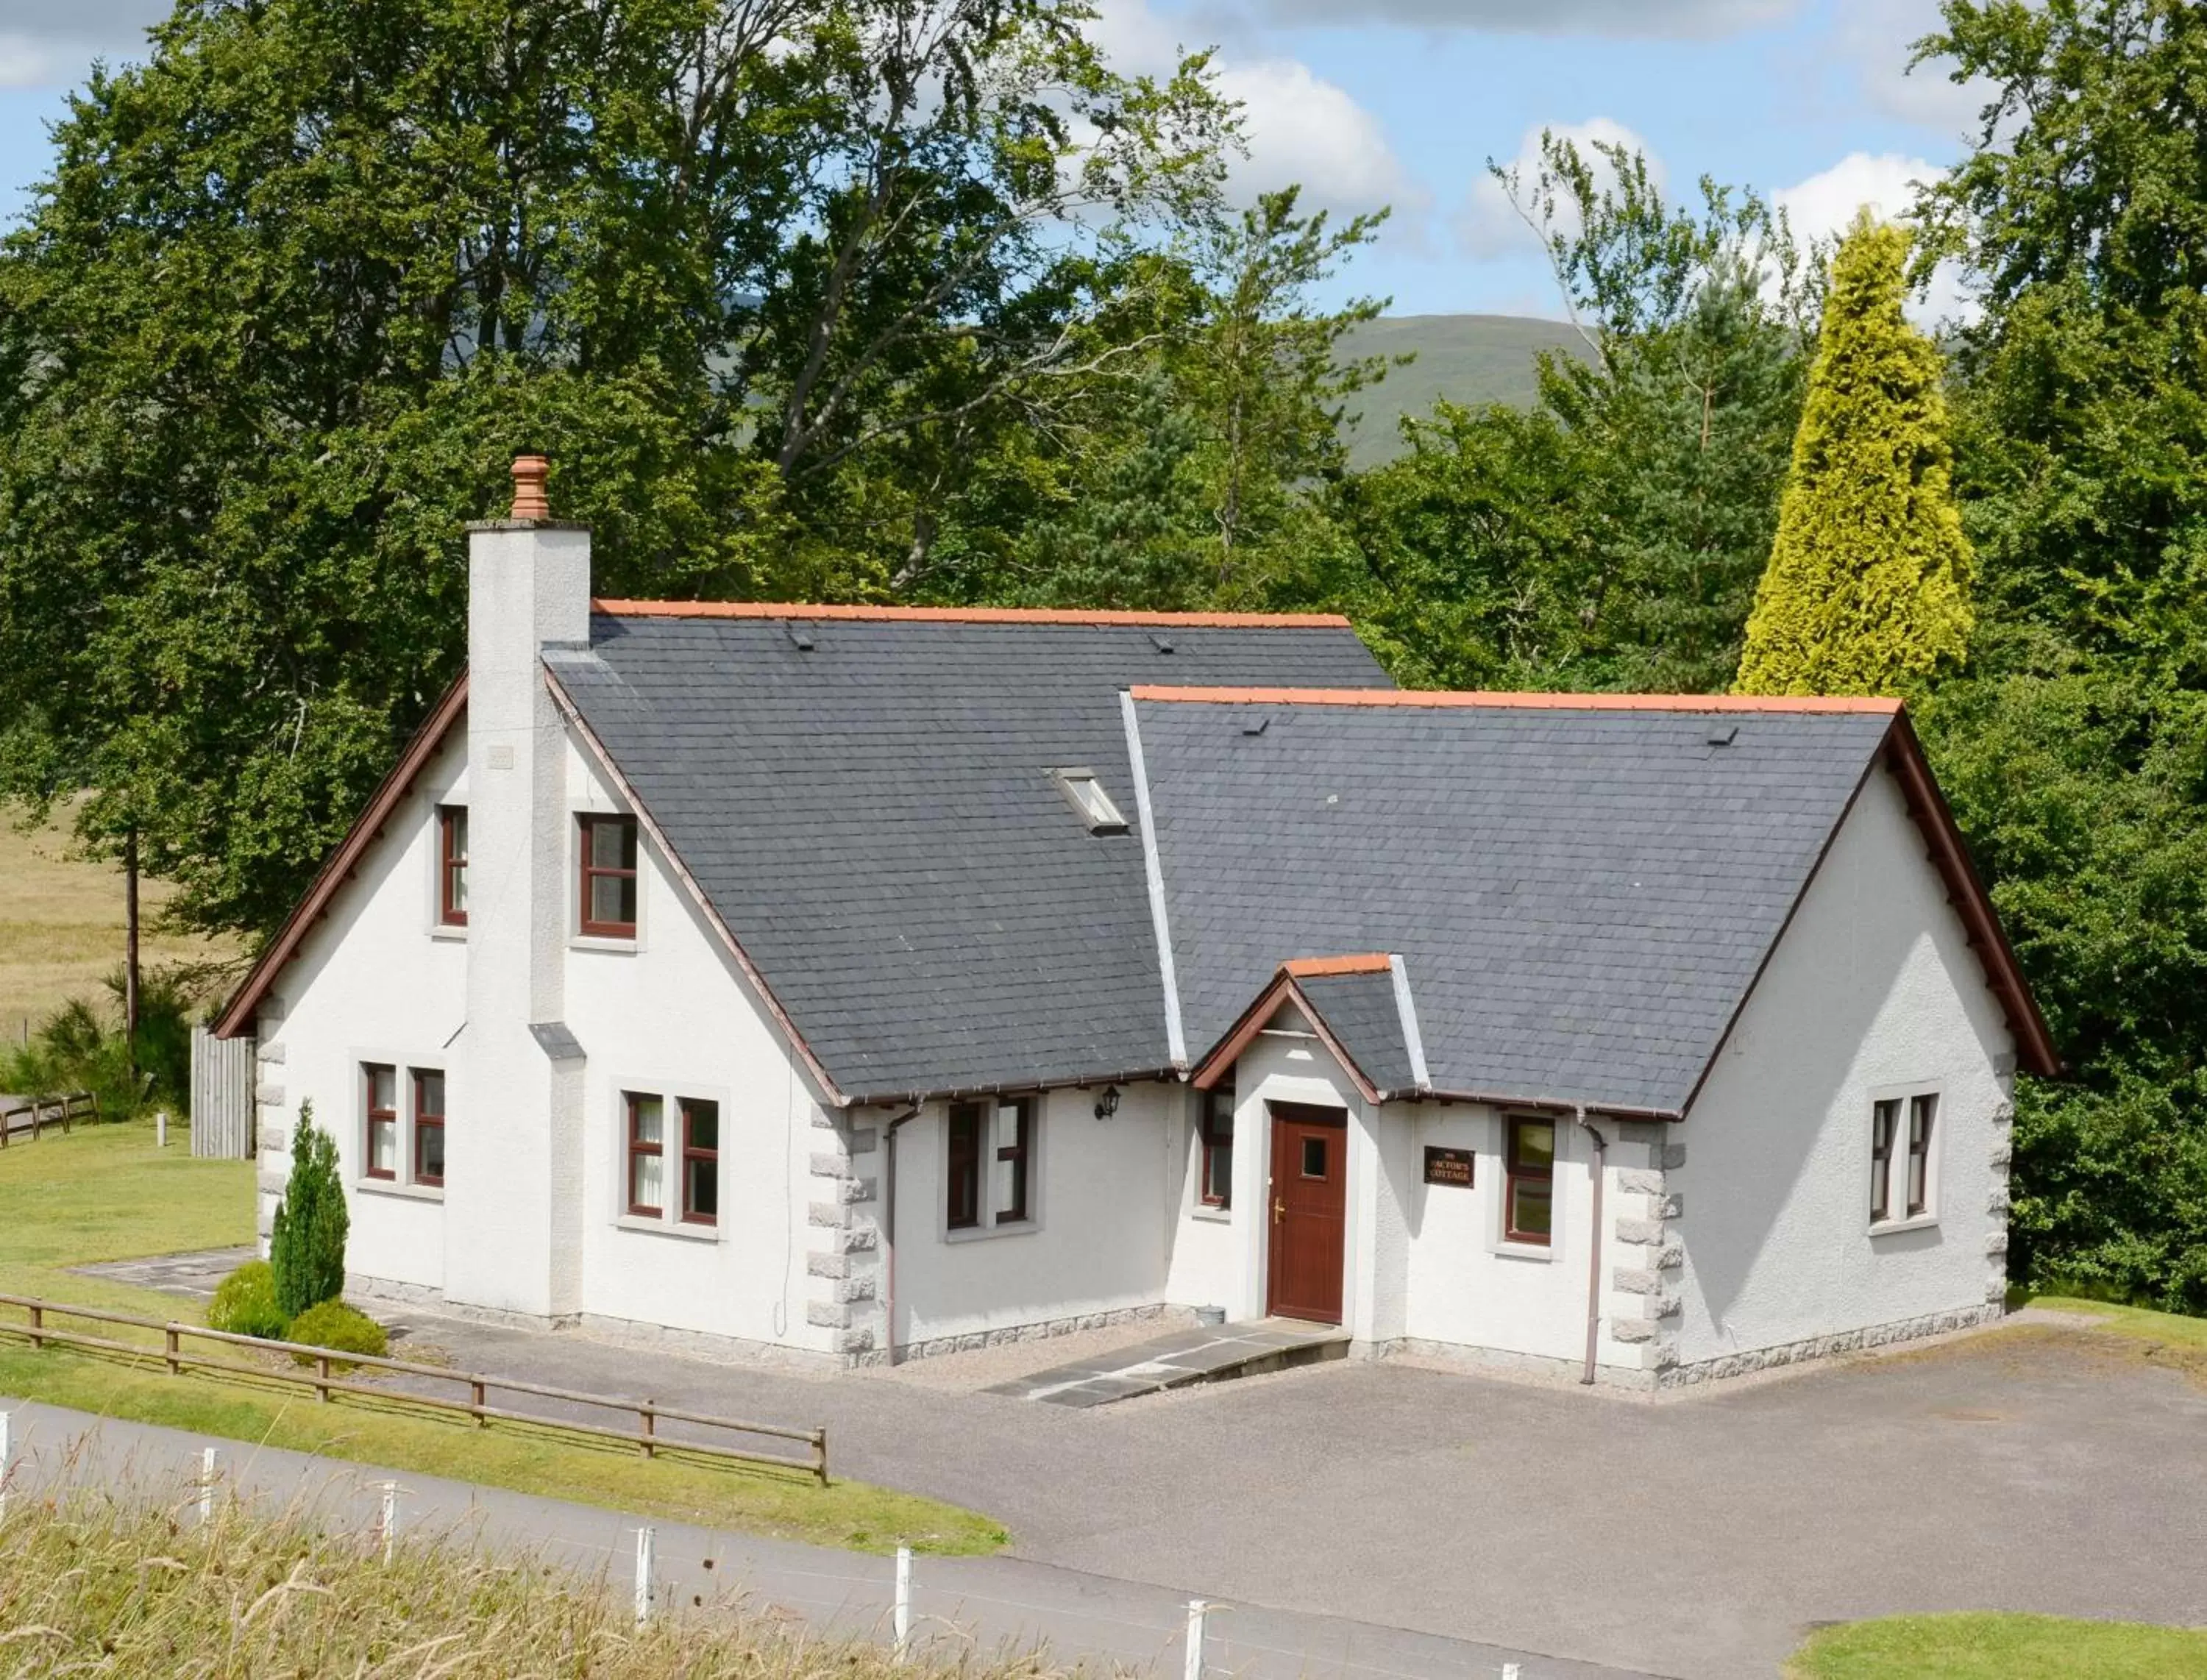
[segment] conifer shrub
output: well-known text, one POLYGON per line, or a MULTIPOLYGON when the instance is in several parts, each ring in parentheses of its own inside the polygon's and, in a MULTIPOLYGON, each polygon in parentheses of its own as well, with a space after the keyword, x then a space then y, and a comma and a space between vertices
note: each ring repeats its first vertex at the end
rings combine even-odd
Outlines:
POLYGON ((282 1339, 288 1327, 287 1318, 278 1304, 273 1269, 266 1260, 254 1259, 238 1267, 218 1282, 205 1316, 208 1328, 230 1333, 272 1339, 282 1339))
POLYGON ((1909 235, 1862 217, 1839 248, 1772 551, 1749 621, 1735 692, 1765 695, 1893 695, 1920 687, 1936 670, 1962 659, 1974 619, 1965 593, 1972 555, 1952 492, 1952 453, 1940 350, 1903 314, 1909 235))
POLYGON ((333 1139, 314 1125, 311 1102, 303 1102, 293 1138, 292 1164, 284 1198, 275 1215, 270 1250, 277 1305, 289 1321, 314 1307, 343 1294, 349 1222, 333 1139))
MULTIPOLYGON (((384 1326, 342 1300, 332 1300, 317 1304, 290 1321, 284 1339, 306 1346, 377 1357, 388 1356, 388 1336, 384 1326)), ((356 1368, 348 1362, 332 1361, 332 1371, 341 1372, 356 1368)), ((311 1355, 294 1354, 294 1362, 302 1366, 313 1363, 311 1355)))

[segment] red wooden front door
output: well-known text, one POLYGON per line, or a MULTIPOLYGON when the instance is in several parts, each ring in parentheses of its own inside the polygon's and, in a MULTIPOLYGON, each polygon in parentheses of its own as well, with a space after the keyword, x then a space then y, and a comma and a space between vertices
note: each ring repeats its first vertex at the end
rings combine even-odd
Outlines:
POLYGON ((1268 1310, 1272 1315, 1337 1324, 1342 1320, 1348 1132, 1344 1110, 1299 1104, 1271 1103, 1270 1253, 1268 1310))

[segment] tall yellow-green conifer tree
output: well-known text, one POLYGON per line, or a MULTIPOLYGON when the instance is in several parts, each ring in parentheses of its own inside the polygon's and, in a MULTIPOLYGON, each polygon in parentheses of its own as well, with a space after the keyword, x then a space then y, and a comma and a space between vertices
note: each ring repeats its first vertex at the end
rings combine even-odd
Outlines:
POLYGON ((1951 494, 1951 451, 1939 351, 1903 314, 1909 235, 1863 213, 1839 248, 1770 559, 1756 593, 1734 691, 1743 694, 1893 694, 1962 655, 1973 619, 1965 594, 1971 553, 1951 494))

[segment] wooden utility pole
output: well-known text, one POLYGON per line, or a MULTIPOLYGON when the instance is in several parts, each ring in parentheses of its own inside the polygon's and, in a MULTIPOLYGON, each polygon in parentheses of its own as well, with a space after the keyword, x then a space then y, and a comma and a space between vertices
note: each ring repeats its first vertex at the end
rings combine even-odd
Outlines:
POLYGON ((125 832, 123 854, 126 906, 126 952, 124 1010, 129 1073, 135 1097, 138 1067, 137 1041, 140 996, 140 906, 138 840, 135 826, 125 832))

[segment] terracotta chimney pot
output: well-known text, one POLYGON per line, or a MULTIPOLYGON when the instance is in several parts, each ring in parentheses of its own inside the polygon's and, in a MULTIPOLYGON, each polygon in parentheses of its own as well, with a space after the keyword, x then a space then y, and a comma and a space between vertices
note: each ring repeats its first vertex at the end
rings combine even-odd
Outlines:
POLYGON ((511 469, 514 489, 510 517, 515 520, 543 520, 550 518, 550 508, 546 492, 548 461, 540 455, 524 455, 515 457, 511 469))

